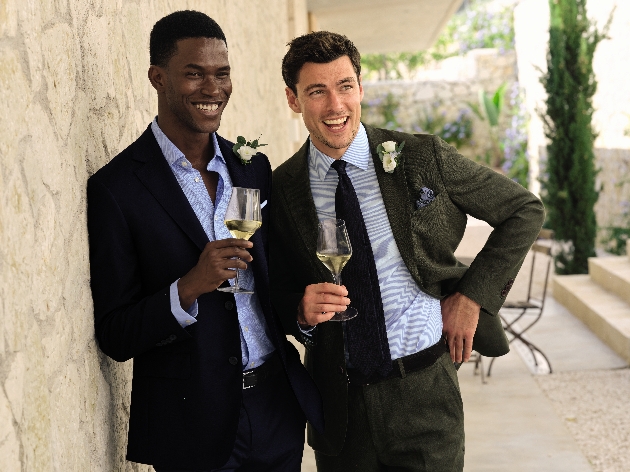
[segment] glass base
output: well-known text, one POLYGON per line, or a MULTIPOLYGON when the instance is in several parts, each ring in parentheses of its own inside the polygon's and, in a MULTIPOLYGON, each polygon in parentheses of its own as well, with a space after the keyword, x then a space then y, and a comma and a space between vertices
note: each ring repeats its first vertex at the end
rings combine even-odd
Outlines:
POLYGON ((241 288, 239 287, 229 286, 231 287, 225 287, 217 288, 218 291, 232 293, 253 294, 254 292, 250 290, 241 288))
POLYGON ((351 307, 349 307, 343 312, 336 312, 336 313, 333 317, 328 320, 330 321, 346 321, 354 318, 357 316, 358 312, 357 310, 351 307))

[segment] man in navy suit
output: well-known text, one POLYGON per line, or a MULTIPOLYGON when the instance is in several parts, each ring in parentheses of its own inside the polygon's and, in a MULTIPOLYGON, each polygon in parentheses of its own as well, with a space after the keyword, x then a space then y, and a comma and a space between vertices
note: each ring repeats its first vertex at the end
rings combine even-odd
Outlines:
POLYGON ((231 143, 217 135, 221 117, 232 91, 226 38, 218 24, 201 12, 179 11, 158 20, 151 33, 149 79, 158 96, 158 116, 138 139, 88 180, 88 223, 96 334, 101 350, 117 361, 134 360, 127 460, 155 465, 156 471, 262 470, 299 471, 303 451, 305 418, 321 431, 324 425, 320 397, 295 348, 286 339, 270 304, 267 265, 268 224, 271 171, 267 157, 259 153, 247 161, 234 154, 231 143), (223 221, 232 187, 259 188, 263 205, 262 226, 249 241, 232 239, 223 221), (215 289, 230 284, 236 269, 241 270, 240 285, 253 290, 253 295, 220 292, 215 289))

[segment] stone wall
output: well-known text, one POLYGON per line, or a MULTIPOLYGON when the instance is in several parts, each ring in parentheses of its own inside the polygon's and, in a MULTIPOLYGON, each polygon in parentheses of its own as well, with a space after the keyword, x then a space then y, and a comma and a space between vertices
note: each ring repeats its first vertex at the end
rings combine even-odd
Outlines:
POLYGON ((600 189, 599 198, 595 206, 595 210, 598 227, 621 226, 628 226, 629 220, 622 215, 624 211, 630 213, 630 149, 617 149, 595 148, 596 165, 599 170, 596 187, 600 189))
MULTIPOLYGON (((382 99, 391 93, 393 97, 400 105, 395 116, 404 130, 413 130, 416 124, 439 103, 438 108, 440 112, 444 111, 448 120, 454 120, 461 109, 469 108, 468 103, 478 104, 478 94, 481 89, 492 95, 503 82, 508 84, 505 96, 507 110, 510 90, 516 79, 516 59, 513 50, 502 54, 495 49, 480 49, 471 51, 464 56, 456 56, 443 61, 433 68, 422 69, 415 73, 413 80, 399 80, 368 82, 363 83, 365 92, 364 103, 369 104, 376 99, 382 99)), ((471 113, 473 121, 473 141, 471 146, 461 147, 460 152, 473 160, 477 156, 483 156, 490 147, 489 129, 487 123, 480 120, 471 113)), ((375 113, 375 109, 369 106, 364 117, 366 122, 376 124, 381 118, 375 113)), ((503 120, 500 124, 505 126, 509 115, 503 112, 503 120)))
POLYGON ((146 128, 156 112, 156 96, 146 77, 148 66, 148 35, 154 22, 171 11, 189 8, 205 11, 222 25, 228 39, 235 89, 219 132, 230 140, 241 134, 252 138, 261 134, 273 163, 281 163, 294 147, 289 136, 290 115, 285 102, 280 65, 287 41, 306 20, 294 17, 305 10, 305 0, 267 0, 258 3, 247 0, 4 0, 0 1, 0 245, 0 469, 4 472, 30 471, 139 471, 151 468, 124 462, 130 389, 131 363, 117 364, 102 356, 94 340, 89 274, 85 187, 87 178, 131 142, 146 128))

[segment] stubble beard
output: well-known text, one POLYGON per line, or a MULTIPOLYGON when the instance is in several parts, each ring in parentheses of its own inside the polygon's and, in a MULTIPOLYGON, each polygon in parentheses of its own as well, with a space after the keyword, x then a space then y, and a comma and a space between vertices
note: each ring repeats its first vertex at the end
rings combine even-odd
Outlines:
POLYGON ((355 138, 358 131, 358 127, 352 131, 352 133, 348 141, 341 144, 337 144, 333 143, 329 140, 321 133, 316 129, 312 133, 317 140, 326 146, 332 149, 345 149, 349 147, 355 138))

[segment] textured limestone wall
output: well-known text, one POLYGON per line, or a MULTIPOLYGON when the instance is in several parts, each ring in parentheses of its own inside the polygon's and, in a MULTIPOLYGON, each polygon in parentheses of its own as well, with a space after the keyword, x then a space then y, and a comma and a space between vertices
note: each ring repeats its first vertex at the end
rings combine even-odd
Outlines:
MULTIPOLYGON (((478 104, 478 94, 481 89, 492 95, 503 82, 508 84, 505 95, 505 111, 509 108, 509 95, 516 78, 516 58, 513 50, 502 54, 496 49, 480 49, 471 51, 464 56, 459 56, 443 60, 437 68, 421 70, 415 73, 413 80, 364 82, 364 103, 369 104, 385 97, 390 93, 400 105, 396 112, 396 118, 405 130, 413 130, 415 125, 422 121, 424 116, 433 114, 433 105, 439 104, 437 111, 445 113, 446 120, 453 121, 461 110, 469 108, 468 103, 478 104)), ((491 146, 488 124, 470 113, 473 123, 473 140, 472 145, 460 148, 460 152, 468 157, 484 156, 491 146)), ((376 123, 381 120, 376 107, 369 107, 364 118, 367 123, 376 123)), ((507 125, 508 113, 504 113, 500 128, 507 125)))
POLYGON ((274 163, 285 160, 293 146, 289 137, 289 114, 284 97, 279 64, 289 35, 289 1, 298 13, 305 2, 297 0, 166 0, 1 0, 0 5, 0 471, 137 471, 151 468, 124 462, 131 364, 116 364, 103 357, 94 341, 89 276, 85 186, 87 177, 129 144, 144 130, 156 112, 156 100, 146 76, 148 65, 148 34, 154 21, 174 10, 189 8, 205 11, 222 25, 228 39, 235 90, 221 126, 221 134, 233 140, 240 133, 251 139, 261 134, 274 163))

